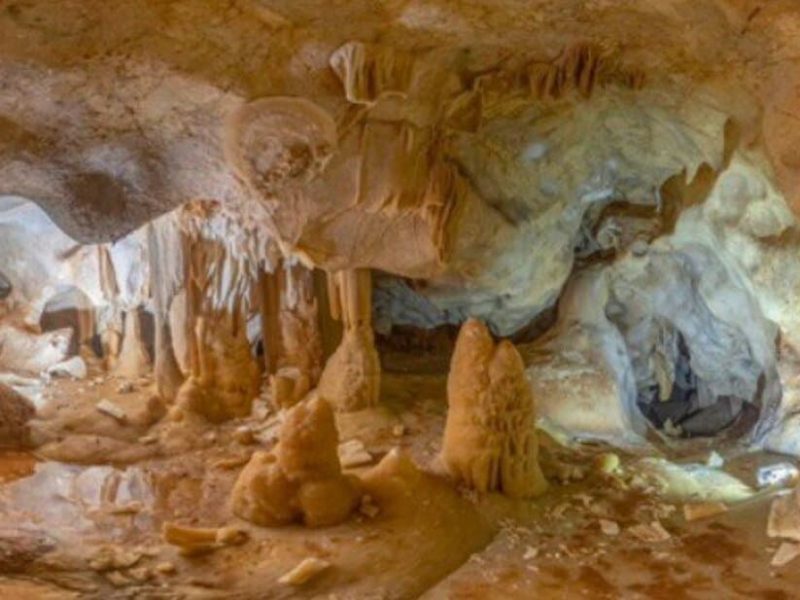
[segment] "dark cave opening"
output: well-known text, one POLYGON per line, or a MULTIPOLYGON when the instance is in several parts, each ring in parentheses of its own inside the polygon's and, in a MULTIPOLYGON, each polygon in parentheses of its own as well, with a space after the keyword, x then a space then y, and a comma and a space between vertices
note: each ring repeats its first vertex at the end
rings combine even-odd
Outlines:
MULTIPOLYGON (((710 401, 701 391, 703 383, 692 368, 691 353, 682 333, 677 332, 677 352, 672 371, 674 375, 668 397, 663 393, 661 384, 655 383, 639 388, 637 398, 637 406, 648 421, 657 429, 672 437, 686 438, 703 437, 712 437, 725 432, 748 430, 758 421, 760 411, 754 400, 731 395, 714 395, 710 401)), ((763 389, 764 375, 759 376, 756 398, 760 396, 763 389)))

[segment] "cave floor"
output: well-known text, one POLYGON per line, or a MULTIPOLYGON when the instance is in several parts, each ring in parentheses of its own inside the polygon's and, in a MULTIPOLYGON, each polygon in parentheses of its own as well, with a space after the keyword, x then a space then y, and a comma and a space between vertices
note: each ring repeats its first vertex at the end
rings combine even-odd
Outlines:
MULTIPOLYGON (((35 454, 7 451, 0 453, 0 598, 453 598, 796 598, 800 574, 792 565, 770 566, 779 542, 765 536, 772 491, 732 505, 726 513, 687 523, 682 502, 651 486, 638 486, 631 465, 642 457, 620 453, 621 467, 612 474, 598 467, 608 448, 596 443, 564 448, 544 438, 542 461, 552 487, 542 498, 525 502, 458 489, 439 474, 436 460, 445 416, 444 376, 386 374, 381 407, 338 416, 341 441, 359 439, 374 457, 373 463, 352 469, 367 479, 382 457, 398 446, 424 470, 418 477, 399 473, 387 484, 366 486, 379 509, 377 514, 360 514, 343 525, 327 528, 259 528, 231 516, 226 499, 239 470, 257 445, 241 436, 242 428, 271 420, 263 415, 217 426, 194 421, 171 422, 151 395, 148 379, 129 386, 112 377, 95 377, 88 383, 58 379, 47 387, 35 432, 41 444, 35 454), (233 525, 247 532, 246 542, 188 556, 161 538, 165 521, 206 528, 233 525), (294 588, 277 580, 306 557, 324 558, 332 566, 308 583, 294 588), (95 404, 107 398, 131 416, 123 421, 97 411, 95 404), (648 539, 639 526, 657 522, 663 526, 663 540, 648 539)), ((726 455, 725 469, 752 485, 756 466, 785 459, 735 450, 726 455)), ((273 443, 270 426, 260 429, 262 447, 273 443)))

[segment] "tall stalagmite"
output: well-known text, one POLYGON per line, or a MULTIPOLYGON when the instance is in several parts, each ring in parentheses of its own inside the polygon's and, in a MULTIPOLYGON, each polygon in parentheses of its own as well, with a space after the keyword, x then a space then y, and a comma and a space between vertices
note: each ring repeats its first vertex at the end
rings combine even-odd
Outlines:
POLYGON ((535 427, 535 407, 530 387, 525 377, 523 361, 513 344, 506 340, 495 344, 486 326, 478 320, 470 319, 461 328, 453 354, 447 386, 449 408, 445 430, 442 455, 444 464, 451 475, 481 492, 501 492, 512 497, 533 497, 543 492, 547 485, 538 463, 538 445, 535 427))
POLYGON ((220 243, 198 239, 188 239, 184 250, 188 263, 186 320, 189 328, 188 337, 190 349, 190 375, 179 390, 176 403, 180 409, 172 414, 178 418, 184 408, 213 422, 219 422, 248 415, 254 398, 258 395, 260 387, 260 370, 252 356, 246 332, 246 316, 245 303, 251 282, 243 266, 232 257, 220 243))

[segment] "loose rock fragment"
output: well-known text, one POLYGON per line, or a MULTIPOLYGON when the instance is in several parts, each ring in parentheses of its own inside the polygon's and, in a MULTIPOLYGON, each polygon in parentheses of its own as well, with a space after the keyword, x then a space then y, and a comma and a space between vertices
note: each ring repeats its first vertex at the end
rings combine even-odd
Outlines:
POLYGON ((531 560, 537 557, 539 553, 538 548, 533 548, 535 547, 527 546, 525 552, 523 555, 523 559, 527 561, 527 560, 531 560))
POLYGON ((127 416, 123 409, 106 399, 102 399, 96 404, 96 408, 98 411, 111 417, 122 423, 127 422, 127 416))
POLYGON ((357 439, 353 439, 339 445, 338 452, 340 461, 343 468, 351 468, 371 463, 373 459, 372 455, 367 451, 363 443, 357 439))
POLYGON ((800 472, 796 466, 790 463, 784 462, 771 465, 760 467, 757 472, 757 480, 759 488, 771 487, 788 486, 797 482, 800 472))
POLYGON ((212 463, 212 467, 216 469, 221 469, 225 470, 237 468, 245 464, 249 461, 250 457, 248 454, 243 456, 226 457, 217 460, 212 463))
POLYGON ((207 528, 200 528, 178 525, 174 523, 166 522, 161 529, 164 540, 168 543, 180 547, 183 554, 190 554, 206 552, 228 545, 240 545, 246 542, 249 537, 246 531, 235 527, 207 528))
POLYGON ((600 519, 599 523, 602 533, 609 536, 617 536, 620 532, 620 528, 617 522, 610 520, 604 519, 600 519))
POLYGON ((54 377, 70 377, 74 379, 84 379, 87 375, 87 367, 85 361, 79 356, 74 356, 66 360, 58 363, 48 368, 47 373, 54 377))
POLYGON ((607 474, 611 474, 617 471, 620 466, 620 460, 618 454, 607 452, 598 456, 595 460, 596 468, 601 472, 607 474))
POLYGON ((724 458, 715 451, 711 451, 706 461, 706 465, 711 468, 721 468, 724 464, 724 458))
POLYGON ((630 527, 626 530, 642 541, 649 543, 658 543, 666 541, 671 538, 671 534, 663 528, 660 522, 654 521, 649 524, 641 524, 630 527))
POLYGON ((176 567, 172 562, 166 561, 157 564, 154 568, 159 573, 163 574, 168 575, 172 574, 176 572, 176 567))
POLYGON ((771 561, 771 565, 777 567, 781 567, 792 561, 800 555, 800 544, 797 543, 783 542, 776 551, 771 561))
POLYGON ((332 566, 329 562, 315 557, 303 559, 296 567, 279 578, 279 583, 287 585, 298 586, 303 585, 332 566))
POLYGON ((109 509, 110 514, 134 514, 142 511, 144 507, 141 501, 132 501, 125 504, 119 505, 112 505, 109 509))
POLYGON ((723 502, 700 502, 698 503, 689 503, 684 505, 683 508, 684 516, 687 521, 693 521, 718 515, 727 512, 728 508, 723 502))

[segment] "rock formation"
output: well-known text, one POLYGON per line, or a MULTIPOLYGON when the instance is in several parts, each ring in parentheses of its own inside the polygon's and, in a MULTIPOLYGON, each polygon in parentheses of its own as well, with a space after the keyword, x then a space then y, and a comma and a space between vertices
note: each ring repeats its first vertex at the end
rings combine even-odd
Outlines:
POLYGON ((298 522, 313 527, 333 525, 344 521, 358 505, 360 498, 358 478, 342 474, 338 454, 338 434, 330 404, 316 393, 311 395, 288 411, 280 430, 278 444, 271 452, 259 451, 254 454, 239 476, 231 495, 232 511, 239 517, 262 526, 275 526, 298 522))
POLYGON ((486 326, 478 320, 470 319, 461 328, 453 355, 447 384, 448 410, 441 458, 448 472, 458 480, 481 492, 501 492, 512 497, 523 498, 536 496, 544 491, 547 485, 538 463, 538 444, 535 426, 535 405, 519 353, 509 341, 505 340, 495 344, 486 326))
POLYGON ((319 384, 320 393, 331 402, 338 411, 349 411, 365 409, 378 403, 380 391, 380 362, 374 343, 374 336, 372 327, 371 278, 369 271, 362 269, 329 275, 329 299, 333 318, 342 321, 344 330, 343 338, 335 352, 329 359, 322 374, 319 384))

